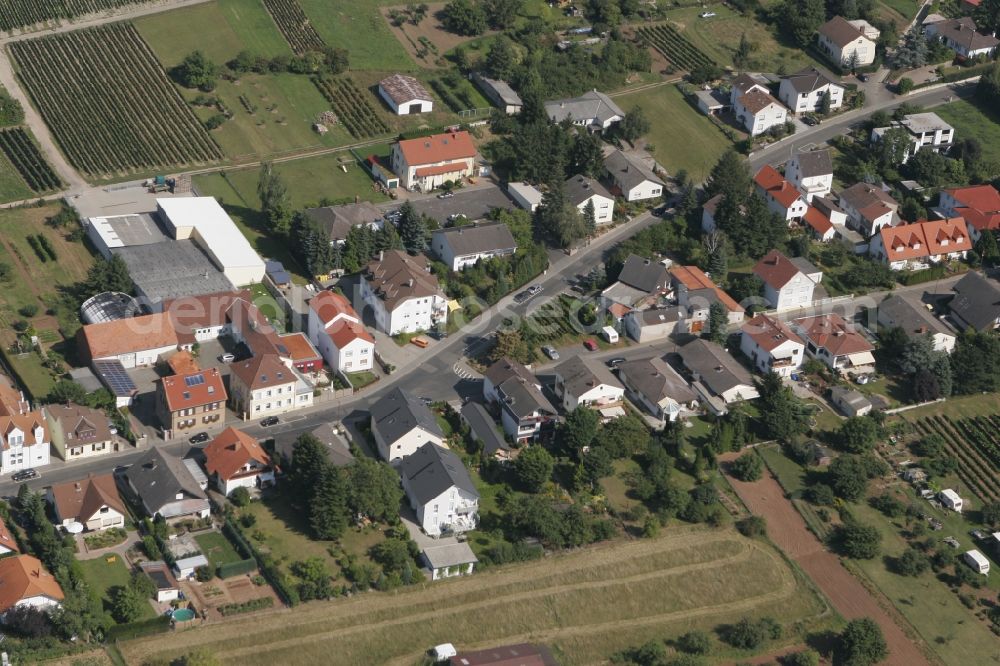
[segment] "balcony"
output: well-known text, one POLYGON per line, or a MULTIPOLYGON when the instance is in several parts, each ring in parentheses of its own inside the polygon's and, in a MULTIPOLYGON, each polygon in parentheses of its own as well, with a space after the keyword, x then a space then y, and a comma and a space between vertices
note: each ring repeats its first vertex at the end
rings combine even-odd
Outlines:
POLYGON ((772 359, 771 364, 771 368, 776 369, 784 368, 796 365, 796 363, 794 359, 790 357, 784 358, 776 358, 772 359))

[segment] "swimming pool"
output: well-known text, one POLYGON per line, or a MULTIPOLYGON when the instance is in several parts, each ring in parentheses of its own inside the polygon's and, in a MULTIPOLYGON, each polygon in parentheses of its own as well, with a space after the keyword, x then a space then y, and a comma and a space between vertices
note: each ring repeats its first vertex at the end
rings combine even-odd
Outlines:
POLYGON ((183 622, 188 621, 194 619, 195 615, 194 611, 190 609, 186 608, 182 608, 174 611, 171 617, 174 621, 179 622, 183 622))

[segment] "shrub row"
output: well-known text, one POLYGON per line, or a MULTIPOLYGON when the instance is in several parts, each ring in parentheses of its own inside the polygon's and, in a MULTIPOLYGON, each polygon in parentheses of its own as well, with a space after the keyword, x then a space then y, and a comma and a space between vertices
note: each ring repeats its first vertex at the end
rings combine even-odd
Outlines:
POLYGON ((257 568, 257 564, 255 559, 251 558, 233 562, 225 563, 218 566, 216 573, 219 578, 226 579, 251 572, 257 568))
POLYGON ((232 603, 223 605, 218 607, 218 611, 224 616, 233 615, 252 612, 273 606, 273 598, 269 596, 255 599, 241 603, 232 603))
POLYGON ((278 595, 282 602, 291 607, 300 602, 298 592, 287 583, 284 576, 270 557, 262 553, 247 540, 238 526, 227 518, 223 526, 223 532, 231 541, 238 552, 245 557, 250 556, 256 560, 260 574, 264 576, 278 595))
POLYGON ((898 277, 898 281, 905 286, 914 285, 932 281, 944 277, 946 270, 946 266, 938 264, 925 269, 903 273, 898 277))
POLYGON ((116 625, 109 628, 105 633, 106 639, 110 642, 117 640, 125 640, 137 638, 165 632, 169 630, 170 624, 170 618, 164 615, 148 619, 125 624, 116 625))

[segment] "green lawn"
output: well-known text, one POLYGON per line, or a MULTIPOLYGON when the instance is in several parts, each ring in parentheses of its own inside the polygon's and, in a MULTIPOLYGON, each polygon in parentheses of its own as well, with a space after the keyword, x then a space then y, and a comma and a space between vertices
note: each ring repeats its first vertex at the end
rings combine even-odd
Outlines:
POLYGON ((1000 162, 1000 113, 991 114, 982 106, 970 101, 960 100, 935 108, 934 112, 955 128, 956 136, 963 138, 973 138, 978 139, 982 147, 984 158, 995 162, 1000 162))
POLYGON ((704 20, 697 16, 704 10, 700 5, 673 10, 666 14, 669 19, 683 28, 682 32, 697 48, 723 66, 731 66, 733 55, 744 33, 755 47, 750 59, 749 70, 778 72, 781 68, 790 73, 814 64, 814 60, 800 49, 779 43, 772 27, 758 21, 752 13, 741 15, 723 4, 713 5, 711 9, 717 16, 704 20))
POLYGON ((243 560, 226 537, 219 532, 213 531, 197 535, 194 538, 203 553, 208 559, 213 570, 222 565, 243 560))
MULTIPOLYGON (((129 582, 130 573, 121 556, 115 556, 115 562, 108 563, 103 557, 79 562, 81 568, 94 596, 101 601, 107 611, 111 603, 109 593, 110 589, 117 586, 124 586, 129 582)), ((141 605, 140 617, 136 618, 140 620, 154 617, 155 613, 153 608, 148 602, 141 605)))
POLYGON ((359 371, 361 372, 347 373, 347 376, 353 388, 358 389, 365 387, 376 381, 376 376, 371 371, 359 371))
POLYGON ((617 97, 615 101, 627 112, 640 105, 653 126, 646 137, 650 144, 652 155, 672 174, 684 168, 697 183, 705 178, 717 160, 732 144, 725 135, 694 107, 687 102, 680 91, 671 84, 617 97))
POLYGON ((29 199, 34 195, 33 191, 29 188, 11 163, 4 154, 0 153, 0 203, 4 203, 29 199))
POLYGON ((270 293, 265 285, 257 283, 249 286, 252 296, 253 302, 280 334, 287 330, 287 324, 285 310, 270 293))
POLYGON ((797 495, 805 488, 804 475, 804 469, 782 453, 780 446, 774 445, 758 446, 757 451, 777 478, 779 482, 788 494, 797 495))
MULTIPOLYGON (((353 0, 349 3, 335 4, 325 0, 298 0, 303 10, 318 33, 329 45, 348 49, 350 56, 351 69, 398 70, 415 70, 415 65, 394 35, 378 9, 380 5, 406 3, 379 2, 372 0, 353 0)), ((426 21, 435 20, 429 16, 426 21)))
POLYGON ((935 415, 945 415, 955 419, 969 418, 986 414, 1000 413, 1000 394, 989 393, 976 395, 952 397, 945 402, 930 405, 903 412, 900 416, 908 421, 913 422, 923 418, 935 415))
POLYGON ((880 4, 889 9, 892 10, 901 16, 908 22, 916 16, 920 3, 915 0, 880 0, 880 4))

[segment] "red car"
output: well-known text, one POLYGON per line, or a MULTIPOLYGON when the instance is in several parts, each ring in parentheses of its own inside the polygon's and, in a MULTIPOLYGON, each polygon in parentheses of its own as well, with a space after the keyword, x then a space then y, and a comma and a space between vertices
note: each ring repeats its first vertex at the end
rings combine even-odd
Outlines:
POLYGON ((592 351, 596 351, 598 348, 598 346, 594 339, 585 339, 583 344, 587 350, 592 351))

